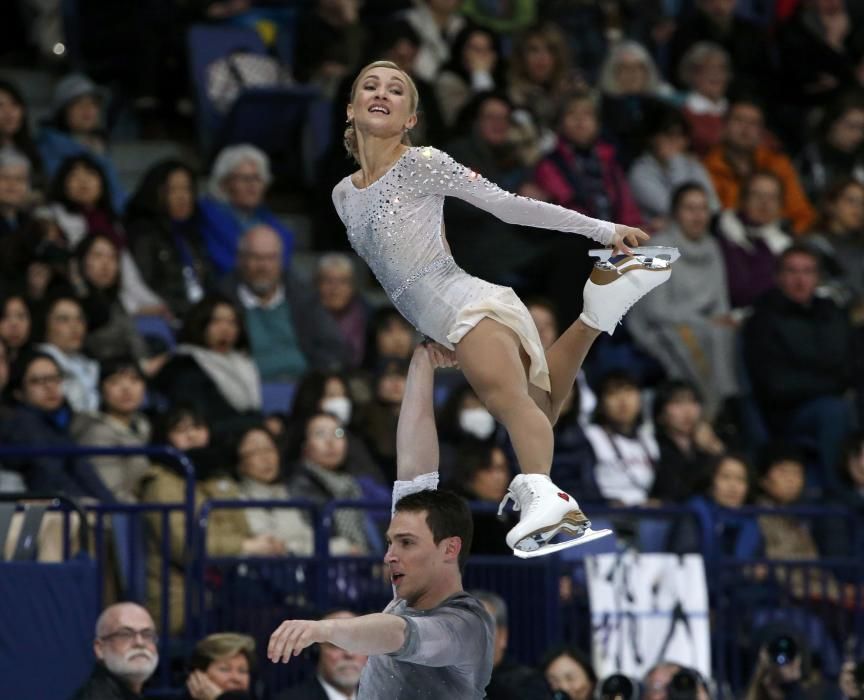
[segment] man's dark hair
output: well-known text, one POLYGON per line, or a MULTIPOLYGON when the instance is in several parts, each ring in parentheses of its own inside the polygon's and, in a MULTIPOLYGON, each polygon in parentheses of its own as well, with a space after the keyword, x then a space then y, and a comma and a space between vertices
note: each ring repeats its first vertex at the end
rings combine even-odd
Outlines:
POLYGON ((802 243, 797 243, 792 245, 783 251, 778 258, 776 264, 776 271, 780 272, 788 259, 794 255, 806 255, 815 261, 821 274, 822 258, 819 251, 812 246, 802 243))
POLYGON ((458 559, 460 571, 463 571, 469 555, 473 537, 473 521, 471 512, 466 501, 454 493, 444 490, 425 490, 404 496, 395 506, 395 512, 408 512, 413 513, 426 512, 426 522, 432 532, 433 540, 436 545, 446 538, 457 537, 461 538, 462 545, 458 559))

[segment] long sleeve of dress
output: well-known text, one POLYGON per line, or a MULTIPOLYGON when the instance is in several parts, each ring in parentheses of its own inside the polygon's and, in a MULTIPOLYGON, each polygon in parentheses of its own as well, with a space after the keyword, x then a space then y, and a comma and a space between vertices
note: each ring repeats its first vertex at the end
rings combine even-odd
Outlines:
POLYGON ((420 176, 423 189, 433 194, 455 197, 492 214, 505 223, 555 230, 583 235, 605 245, 611 244, 616 231, 614 223, 592 218, 566 208, 507 192, 438 149, 427 147, 419 150, 420 176))

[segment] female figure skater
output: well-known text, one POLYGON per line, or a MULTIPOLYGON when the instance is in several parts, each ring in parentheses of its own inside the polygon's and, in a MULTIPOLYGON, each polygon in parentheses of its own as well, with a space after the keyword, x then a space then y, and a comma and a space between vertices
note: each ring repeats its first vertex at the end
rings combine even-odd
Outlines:
POLYGON ((408 132, 417 122, 418 93, 411 78, 393 63, 377 61, 363 68, 354 83, 347 111, 346 147, 361 167, 333 189, 333 201, 354 249, 366 261, 396 308, 423 334, 451 351, 479 398, 508 431, 522 471, 512 481, 501 509, 511 498, 522 517, 505 539, 517 556, 537 556, 598 537, 574 498, 558 489, 549 478, 553 454, 553 424, 590 346, 602 331, 611 333, 627 309, 646 293, 667 279, 671 272, 668 261, 636 255, 627 247, 649 237, 640 230, 590 218, 564 208, 507 193, 433 147, 409 147, 408 132), (444 234, 442 218, 444 196, 456 196, 510 223, 580 233, 614 249, 619 254, 595 268, 584 290, 584 310, 580 317, 545 353, 529 312, 512 290, 470 276, 455 264, 444 234), (576 538, 554 546, 546 543, 561 531, 576 538))

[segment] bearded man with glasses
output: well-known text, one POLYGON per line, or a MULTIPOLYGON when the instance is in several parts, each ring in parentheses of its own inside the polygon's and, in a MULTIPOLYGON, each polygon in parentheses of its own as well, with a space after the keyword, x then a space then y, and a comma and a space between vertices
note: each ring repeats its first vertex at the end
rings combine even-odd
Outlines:
POLYGON ((157 646, 158 638, 153 619, 147 610, 135 603, 119 603, 110 606, 104 610, 97 620, 94 644, 94 652, 97 660, 89 678, 74 696, 72 700, 136 700, 141 698, 143 685, 154 673, 159 661, 157 646))

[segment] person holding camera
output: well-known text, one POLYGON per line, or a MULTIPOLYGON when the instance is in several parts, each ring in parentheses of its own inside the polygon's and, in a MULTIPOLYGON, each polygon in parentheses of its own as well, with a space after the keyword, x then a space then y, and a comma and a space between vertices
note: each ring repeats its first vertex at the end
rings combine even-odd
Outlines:
POLYGON ((794 635, 787 633, 779 633, 760 647, 757 664, 750 683, 744 696, 744 700, 805 700, 827 697, 824 693, 826 689, 822 684, 812 685, 804 681, 809 651, 794 635))

